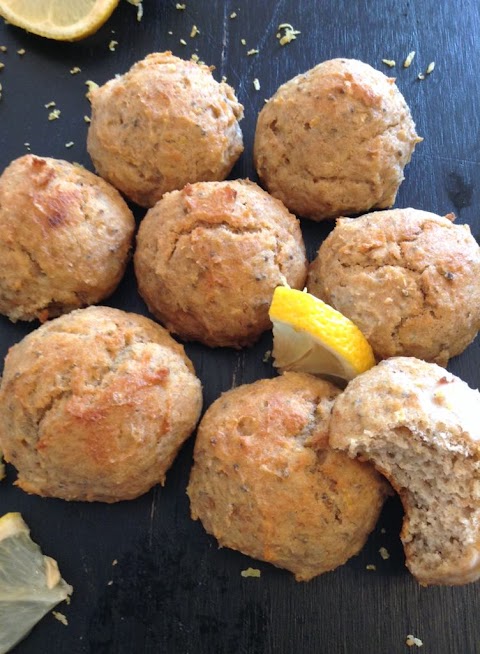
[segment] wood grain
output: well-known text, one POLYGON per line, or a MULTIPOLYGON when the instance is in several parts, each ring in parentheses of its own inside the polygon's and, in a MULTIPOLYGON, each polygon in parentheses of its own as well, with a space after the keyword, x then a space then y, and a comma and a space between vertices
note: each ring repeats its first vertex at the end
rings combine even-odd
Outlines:
MULTIPOLYGON (((194 444, 190 439, 170 471, 165 488, 157 488, 135 501, 112 506, 71 503, 28 496, 12 486, 15 474, 11 466, 0 493, 0 512, 20 510, 45 552, 58 560, 64 577, 76 588, 70 606, 61 607, 70 622, 66 628, 49 615, 16 650, 20 654, 71 652, 75 654, 292 654, 388 654, 407 653, 406 636, 413 633, 424 641, 424 654, 472 654, 480 652, 478 584, 457 588, 420 588, 405 570, 400 542, 401 509, 397 500, 391 499, 364 551, 340 569, 305 584, 295 582, 290 574, 231 551, 220 549, 190 517, 186 491, 194 444), (260 579, 242 578, 239 572, 251 565, 263 571, 260 579), (384 545, 391 555, 384 561, 377 550, 384 545), (376 571, 366 571, 367 564, 376 564, 376 571)), ((186 0, 186 9, 179 11, 174 0, 144 1, 144 20, 137 24, 134 8, 124 1, 98 34, 74 45, 48 42, 1 23, 0 45, 8 45, 8 52, 0 54, 3 97, 0 101, 0 169, 30 148, 33 153, 73 160, 92 168, 85 146, 89 105, 85 95, 87 79, 102 83, 151 51, 169 49, 184 58, 196 53, 234 86, 245 107, 243 128, 246 149, 231 176, 256 178, 251 159, 256 114, 281 83, 325 59, 342 56, 358 58, 397 77, 397 83, 409 103, 424 143, 418 147, 398 196, 397 206, 412 206, 444 214, 452 211, 480 237, 480 71, 480 3, 420 0, 282 0, 278 1, 186 0), (288 22, 301 32, 297 40, 281 48, 276 37, 279 23, 288 22), (53 99, 62 113, 57 121, 48 121, 45 105, 53 99), (403 69, 400 64, 411 49, 417 52, 411 68, 403 69), (416 76, 435 60, 436 70, 422 82, 416 76), (393 71, 381 64, 382 57, 397 60, 393 71), (194 23, 201 31, 193 40, 188 36, 194 23), (107 48, 110 39, 119 41, 114 53, 107 48), (255 77, 261 82, 259 92, 252 87, 255 77), (70 75, 73 66, 81 67, 81 73, 70 75), (259 54, 246 56, 253 47, 259 54)), ((241 351, 209 350, 193 343, 186 347, 203 382, 206 407, 227 388, 275 374, 271 365, 261 360, 272 343, 268 332, 255 347, 241 351)), ((478 338, 464 354, 451 362, 450 369, 476 388, 480 382, 480 342, 478 338)), ((130 269, 109 304, 129 310, 146 313, 130 269)), ((9 347, 36 326, 0 319, 0 353, 2 360, 9 347)), ((310 259, 332 226, 302 221, 310 259)), ((135 209, 139 221, 144 211, 135 209)))

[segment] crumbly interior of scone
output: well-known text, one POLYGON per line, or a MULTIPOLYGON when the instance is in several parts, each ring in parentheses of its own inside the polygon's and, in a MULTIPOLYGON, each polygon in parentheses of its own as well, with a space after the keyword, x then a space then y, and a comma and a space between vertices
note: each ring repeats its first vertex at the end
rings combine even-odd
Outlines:
POLYGON ((434 571, 440 566, 460 560, 477 540, 480 523, 480 486, 477 480, 480 470, 480 462, 468 457, 459 447, 457 452, 449 451, 432 443, 438 435, 426 434, 424 439, 410 431, 406 426, 397 427, 366 444, 360 444, 356 449, 357 453, 375 461, 376 465, 391 481, 400 494, 407 514, 407 524, 402 536, 412 572, 421 571, 420 576, 425 576, 425 571, 434 571))

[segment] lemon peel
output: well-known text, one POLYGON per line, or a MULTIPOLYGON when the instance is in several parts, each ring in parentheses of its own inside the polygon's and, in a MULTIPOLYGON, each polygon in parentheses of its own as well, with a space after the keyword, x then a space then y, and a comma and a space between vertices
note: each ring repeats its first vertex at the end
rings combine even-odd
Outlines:
POLYGON ((10 23, 40 36, 61 41, 71 41, 83 39, 97 31, 109 18, 118 4, 120 0, 0 0, 0 15, 10 23))
POLYGON ((42 554, 39 546, 31 540, 29 529, 19 512, 6 513, 0 520, 0 652, 7 652, 26 636, 37 622, 47 613, 60 602, 66 599, 74 590, 62 579, 55 560, 42 554))
POLYGON ((276 287, 269 312, 273 327, 274 344, 273 349, 274 365, 281 370, 290 370, 336 377, 347 381, 364 372, 375 365, 375 358, 371 347, 365 337, 356 325, 342 314, 311 294, 286 287, 276 287))

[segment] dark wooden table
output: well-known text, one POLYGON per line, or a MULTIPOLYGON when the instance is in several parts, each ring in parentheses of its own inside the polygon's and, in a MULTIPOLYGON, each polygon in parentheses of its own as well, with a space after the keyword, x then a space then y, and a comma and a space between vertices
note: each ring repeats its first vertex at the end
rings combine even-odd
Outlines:
MULTIPOLYGON (((421 637, 425 654, 472 654, 480 651, 480 583, 458 588, 420 588, 405 569, 399 537, 402 511, 396 498, 389 501, 365 549, 345 566, 308 583, 296 583, 291 574, 229 550, 220 550, 199 524, 191 521, 185 491, 192 459, 193 437, 184 447, 162 488, 158 487, 137 500, 114 505, 75 503, 29 496, 12 486, 16 474, 11 466, 0 490, 0 513, 20 510, 44 551, 58 560, 62 573, 75 589, 70 606, 61 605, 69 623, 66 628, 49 614, 17 648, 18 654, 159 654, 320 654, 397 654, 410 651, 405 642, 408 633, 421 637), (261 569, 261 579, 242 578, 240 572, 251 565, 261 569), (378 551, 385 546, 391 557, 384 561, 378 551), (376 572, 365 569, 368 564, 376 564, 376 572)), ((153 51, 169 49, 187 59, 194 53, 216 68, 216 79, 226 76, 246 108, 242 125, 246 148, 231 177, 256 177, 251 163, 255 119, 264 102, 282 82, 322 61, 337 56, 357 58, 394 75, 410 106, 424 143, 418 147, 398 196, 397 206, 412 206, 444 214, 454 210, 458 222, 469 223, 478 240, 480 193, 480 5, 477 0, 322 0, 264 0, 186 0, 186 9, 177 9, 175 0, 145 0, 143 22, 137 23, 135 8, 124 1, 101 31, 83 42, 68 44, 50 42, 1 23, 0 44, 9 47, 0 57, 6 67, 0 72, 3 94, 0 104, 0 169, 26 151, 76 161, 92 168, 86 149, 86 79, 102 83, 153 51), (295 41, 281 48, 276 37, 278 25, 286 21, 302 32, 295 41), (58 120, 47 121, 50 100, 62 111, 58 120), (401 62, 412 49, 417 52, 411 68, 402 69, 401 62), (416 77, 433 60, 435 71, 422 82, 416 77), (381 58, 395 59, 398 65, 390 71, 381 58), (194 38, 189 37, 194 24, 201 32, 194 38), (111 40, 119 41, 114 52, 108 47, 111 40), (258 92, 252 85, 256 77, 262 85, 258 92), (77 75, 69 72, 75 65, 82 69, 77 75), (258 49, 260 53, 246 56, 249 49, 258 49)), ((205 407, 231 386, 276 374, 262 358, 272 343, 268 332, 255 347, 241 351, 210 350, 194 344, 186 346, 204 386, 205 407)), ((474 387, 479 387, 480 342, 479 338, 461 355, 448 367, 474 387)), ((130 270, 109 303, 127 310, 146 313, 130 270)), ((0 354, 2 359, 9 347, 37 325, 11 322, 0 316, 0 354)), ((332 225, 302 222, 310 259, 332 225)), ((144 211, 135 209, 138 220, 144 211)))

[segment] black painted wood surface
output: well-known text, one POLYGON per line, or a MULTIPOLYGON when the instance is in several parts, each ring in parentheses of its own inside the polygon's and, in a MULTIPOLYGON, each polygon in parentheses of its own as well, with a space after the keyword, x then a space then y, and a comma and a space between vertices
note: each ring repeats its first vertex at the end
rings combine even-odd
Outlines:
MULTIPOLYGON (((16 474, 11 466, 0 488, 0 513, 20 510, 44 551, 58 560, 63 576, 76 588, 70 605, 59 608, 68 618, 68 628, 48 615, 16 649, 19 654, 77 653, 82 654, 288 654, 292 653, 395 654, 410 651, 404 642, 408 633, 421 637, 425 654, 480 653, 479 583, 459 588, 420 588, 405 569, 400 541, 401 509, 395 498, 387 504, 379 524, 364 550, 342 568, 307 583, 296 583, 291 574, 229 550, 220 550, 198 523, 191 521, 185 491, 192 459, 193 437, 184 447, 162 488, 158 487, 137 500, 113 505, 74 503, 29 496, 12 486, 16 474), (241 578, 240 571, 252 565, 262 571, 261 579, 241 578), (383 561, 378 550, 386 546, 391 558, 383 561), (365 569, 368 564, 376 564, 376 572, 365 569)), ((186 9, 177 9, 175 0, 145 0, 143 22, 136 22, 136 9, 122 0, 118 10, 96 35, 74 45, 50 42, 1 23, 0 43, 9 49, 0 55, 3 96, 0 102, 0 169, 27 151, 67 159, 92 168, 85 146, 89 105, 85 97, 85 81, 91 79, 101 84, 152 51, 169 49, 186 59, 193 53, 216 68, 217 80, 226 75, 245 107, 244 131, 245 151, 231 176, 256 178, 252 165, 252 143, 257 112, 282 82, 324 60, 337 56, 356 57, 394 76, 410 107, 424 142, 416 150, 395 206, 412 206, 444 214, 451 211, 479 237, 480 174, 480 6, 477 0, 323 0, 264 0, 186 0, 186 9), (301 32, 297 40, 281 48, 276 37, 278 25, 285 21, 301 32), (53 100, 61 111, 60 119, 48 122, 45 105, 53 100), (404 70, 400 64, 411 49, 417 52, 411 68, 404 70), (435 60, 435 71, 422 82, 416 76, 435 60), (381 63, 382 58, 395 59, 398 65, 391 71, 381 63), (193 24, 201 31, 194 39, 189 37, 193 24), (115 51, 108 50, 110 40, 119 41, 115 51), (260 91, 253 89, 254 77, 260 81, 260 91), (81 73, 70 75, 73 66, 81 67, 81 73), (247 56, 248 49, 259 49, 259 54, 247 56)), ((211 350, 192 343, 186 347, 203 382, 206 408, 225 389, 276 373, 262 358, 272 343, 268 332, 255 347, 241 351, 211 350)), ((451 362, 449 369, 477 388, 480 383, 480 342, 478 338, 465 353, 451 362)), ((124 309, 146 313, 130 271, 108 303, 124 309)), ((37 325, 11 322, 0 316, 0 353, 2 360, 9 347, 37 325)), ((331 225, 301 222, 311 259, 331 225)), ((138 220, 145 213, 135 209, 138 220)))

